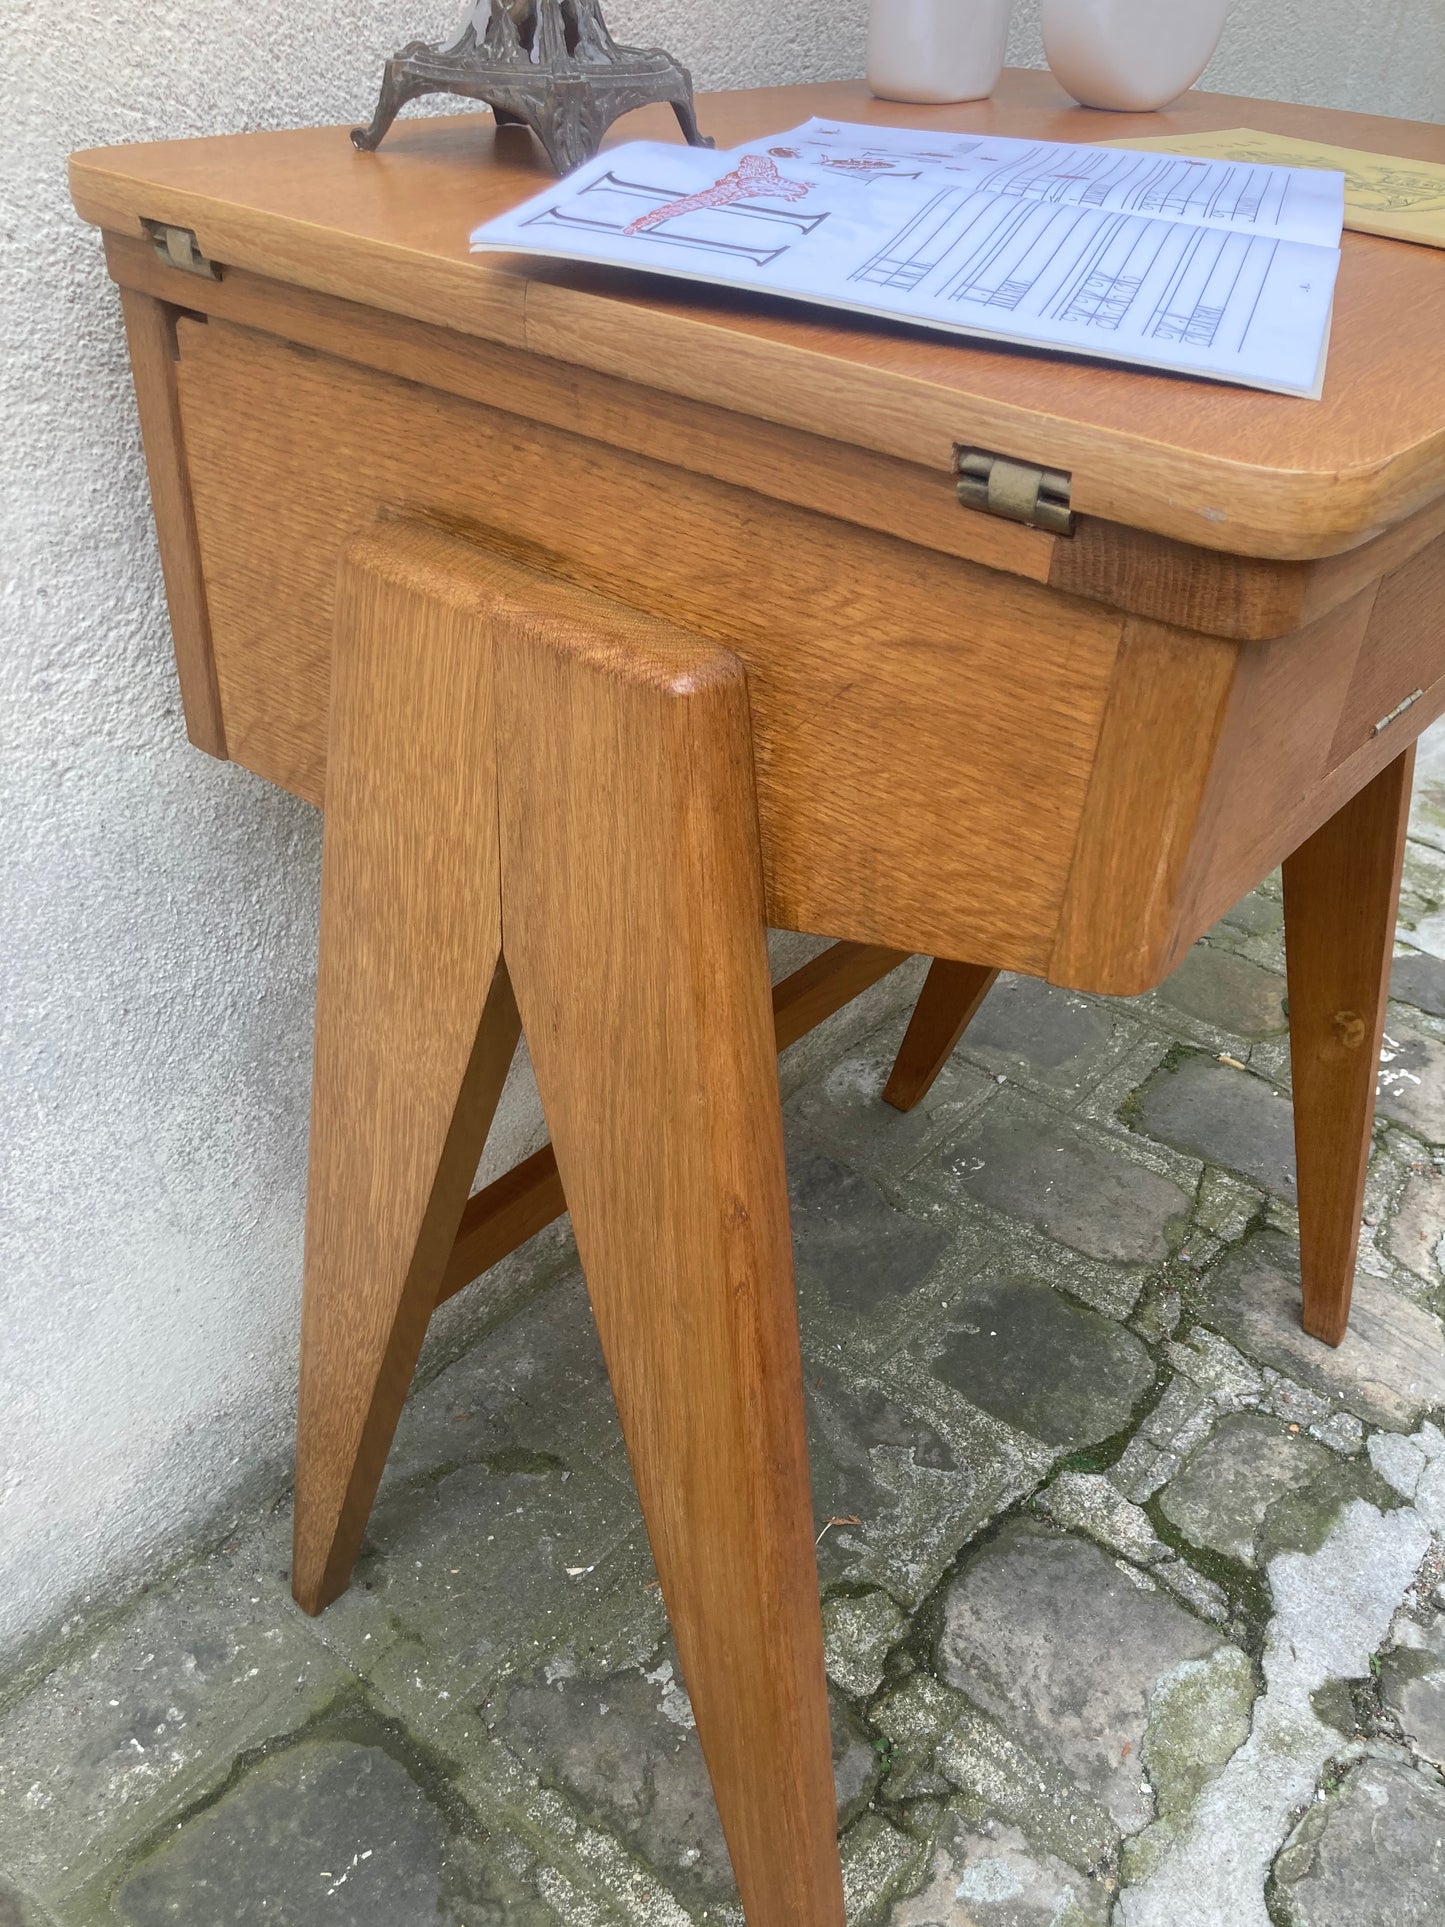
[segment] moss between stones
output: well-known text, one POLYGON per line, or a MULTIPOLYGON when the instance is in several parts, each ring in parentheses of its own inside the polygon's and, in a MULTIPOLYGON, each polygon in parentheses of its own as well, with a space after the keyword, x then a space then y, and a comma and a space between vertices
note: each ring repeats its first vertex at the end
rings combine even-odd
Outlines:
POLYGON ((1107 1471, 1117 1463, 1147 1417, 1157 1407, 1174 1376, 1156 1356, 1156 1377, 1135 1402, 1126 1424, 1105 1439, 1065 1455, 1054 1462, 1049 1474, 1050 1479, 1066 1472, 1099 1473, 1107 1471))
POLYGON ((1272 1611, 1272 1601, 1265 1575, 1253 1566, 1191 1543, 1162 1510, 1161 1493, 1155 1493, 1142 1505, 1158 1537, 1197 1572, 1221 1588, 1228 1598, 1232 1616, 1239 1624, 1241 1639, 1252 1653, 1262 1649, 1264 1629, 1272 1611))
MULTIPOLYGON (((882 1688, 870 1703, 869 1714, 917 1675, 928 1683, 923 1690, 952 1692, 936 1686, 933 1657, 943 1626, 947 1596, 958 1574, 1015 1518, 1023 1515, 1033 1496, 1032 1491, 995 1517, 962 1547, 934 1588, 914 1612, 902 1636, 889 1653, 882 1688)), ((920 1831, 928 1822, 915 1819, 915 1811, 927 1805, 934 1796, 952 1793, 951 1783, 932 1772, 932 1742, 922 1747, 896 1746, 890 1741, 883 1777, 874 1795, 874 1806, 912 1837, 923 1837, 920 1831)), ((866 1722, 869 1732, 879 1733, 871 1717, 866 1722)), ((987 1814, 981 1806, 973 1817, 981 1821, 987 1814)), ((962 1811, 967 1806, 964 1796, 959 1796, 962 1811)))

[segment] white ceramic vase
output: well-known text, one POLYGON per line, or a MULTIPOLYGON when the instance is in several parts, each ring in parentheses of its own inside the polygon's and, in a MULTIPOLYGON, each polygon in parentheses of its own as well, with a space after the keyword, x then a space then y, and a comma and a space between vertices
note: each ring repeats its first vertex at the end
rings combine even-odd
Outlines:
POLYGON ((1044 48, 1051 70, 1064 88, 1084 106, 1127 112, 1153 111, 1174 100, 1197 80, 1219 44, 1230 0, 1042 0, 1041 21, 1044 48))
POLYGON ((872 92, 883 98, 916 103, 946 103, 985 97, 991 93, 1002 69, 1012 0, 870 0, 867 45, 867 81, 872 92))

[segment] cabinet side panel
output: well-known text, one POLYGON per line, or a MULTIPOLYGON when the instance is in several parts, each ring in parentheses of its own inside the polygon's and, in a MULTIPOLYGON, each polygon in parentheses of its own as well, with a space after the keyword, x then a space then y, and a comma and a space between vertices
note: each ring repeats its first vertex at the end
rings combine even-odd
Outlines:
POLYGON ((1323 619, 1278 642, 1246 647, 1196 835, 1190 876, 1181 898, 1180 940, 1188 943, 1293 851, 1410 744, 1445 708, 1445 540, 1439 540, 1323 619), (1377 732, 1375 725, 1418 689, 1417 700, 1377 732))
POLYGON ((187 733, 193 744, 219 759, 227 756, 221 697, 218 686, 176 387, 177 348, 175 309, 147 295, 123 289, 120 296, 134 381, 187 733))
POLYGON ((1445 542, 1445 537, 1383 578, 1374 601, 1366 635, 1344 703, 1330 753, 1331 768, 1338 765, 1378 738, 1389 736, 1396 755, 1421 721, 1414 713, 1426 695, 1445 673, 1445 542))
POLYGON ((771 921, 791 927, 1041 972, 1047 960, 1117 647, 1118 617, 1043 587, 479 405, 214 322, 182 333, 181 398, 232 755, 268 778, 317 801, 323 793, 328 665, 336 557, 346 538, 384 514, 420 515, 560 577, 674 621, 738 653, 748 669, 771 921))

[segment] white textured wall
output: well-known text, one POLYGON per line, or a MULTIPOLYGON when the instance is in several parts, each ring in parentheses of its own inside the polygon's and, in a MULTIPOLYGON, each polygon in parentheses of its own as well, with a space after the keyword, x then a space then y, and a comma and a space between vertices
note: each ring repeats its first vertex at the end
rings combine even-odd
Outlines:
MULTIPOLYGON (((0 1651, 13 1649, 80 1600, 135 1574, 213 1522, 220 1507, 285 1476, 293 1388, 319 828, 314 812, 185 746, 116 302, 103 276, 98 239, 68 209, 63 162, 72 146, 366 116, 384 54, 416 33, 441 34, 455 11, 442 0, 374 0, 365 9, 295 0, 29 0, 3 29, 5 137, 0 144, 0 475, 0 709, 4 730, 0 893, 6 1038, 0 1136, 7 1165, 0 1283, 0 1651)), ((1213 84, 1386 111, 1441 115, 1445 0, 1353 4, 1241 3, 1210 77, 1213 84)), ((673 46, 711 86, 841 76, 861 71, 863 0, 614 0, 616 29, 673 46)), ((535 1130, 535 1108, 519 1090, 502 1121, 514 1145, 535 1130)), ((1014 57, 1037 60, 1037 31, 1021 13, 1014 57)))
MULTIPOLYGON (((1445 0, 1305 0, 1235 0, 1217 53, 1198 84, 1207 89, 1426 120, 1445 121, 1445 0)), ((1039 0, 1015 0, 1009 57, 1015 65, 1044 66, 1038 23, 1039 0)), ((1156 0, 1159 6, 1187 5, 1189 0, 1156 0)))

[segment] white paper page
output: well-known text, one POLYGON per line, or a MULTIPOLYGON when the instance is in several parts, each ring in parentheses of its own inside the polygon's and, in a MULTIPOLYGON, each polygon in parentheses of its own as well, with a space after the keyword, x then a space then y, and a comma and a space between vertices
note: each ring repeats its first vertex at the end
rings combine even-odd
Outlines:
POLYGON ((683 146, 638 142, 611 150, 473 234, 473 248, 518 250, 619 265, 812 301, 957 332, 1050 347, 1305 395, 1318 392, 1338 253, 1335 249, 1058 201, 976 191, 967 175, 871 173, 860 181, 824 163, 772 155, 772 138, 723 155, 683 146))
POLYGON ((980 189, 1035 200, 1084 205, 1338 247, 1344 220, 1344 173, 1082 145, 833 122, 816 118, 788 132, 751 145, 781 161, 802 160, 855 178, 941 169, 980 189))

